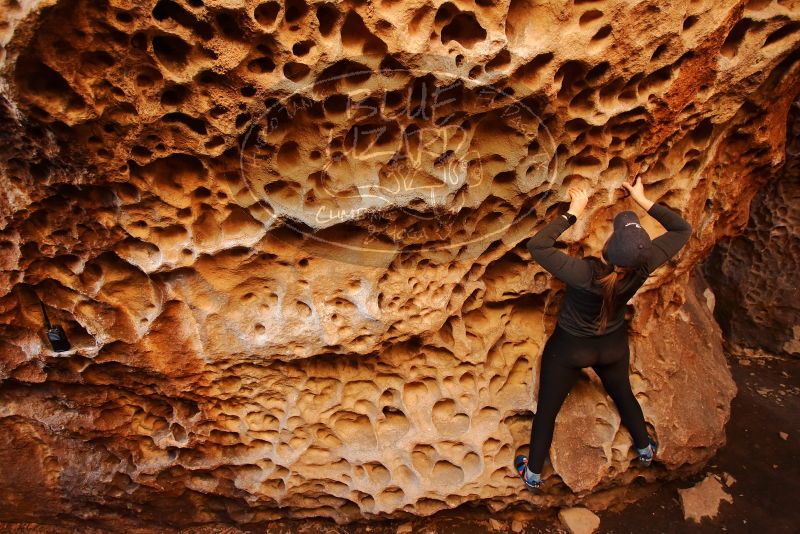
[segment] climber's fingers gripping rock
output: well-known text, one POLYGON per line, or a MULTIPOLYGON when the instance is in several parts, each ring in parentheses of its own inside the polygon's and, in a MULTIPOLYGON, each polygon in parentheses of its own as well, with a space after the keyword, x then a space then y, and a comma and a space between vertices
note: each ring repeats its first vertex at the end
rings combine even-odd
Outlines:
POLYGON ((568 193, 570 201, 570 206, 568 211, 576 216, 579 216, 585 208, 589 198, 589 192, 586 188, 574 186, 568 187, 568 193))
POLYGON ((632 184, 625 181, 622 183, 622 187, 629 192, 633 198, 641 198, 644 194, 643 183, 641 177, 638 175, 634 177, 632 184))

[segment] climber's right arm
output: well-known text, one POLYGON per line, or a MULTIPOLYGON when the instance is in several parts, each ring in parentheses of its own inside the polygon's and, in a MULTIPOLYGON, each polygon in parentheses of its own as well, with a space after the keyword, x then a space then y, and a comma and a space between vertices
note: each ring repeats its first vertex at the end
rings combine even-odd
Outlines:
POLYGON ((667 232, 652 240, 652 247, 646 263, 648 273, 651 273, 676 254, 688 241, 692 232, 692 226, 679 214, 662 203, 653 203, 646 212, 660 222, 667 232))
POLYGON ((668 232, 653 240, 649 254, 645 264, 648 274, 653 272, 657 268, 662 265, 679 251, 688 241, 691 235, 692 227, 682 216, 665 205, 648 200, 644 193, 644 183, 639 175, 634 178, 633 183, 623 182, 622 187, 628 191, 635 202, 650 215, 660 222, 668 232))

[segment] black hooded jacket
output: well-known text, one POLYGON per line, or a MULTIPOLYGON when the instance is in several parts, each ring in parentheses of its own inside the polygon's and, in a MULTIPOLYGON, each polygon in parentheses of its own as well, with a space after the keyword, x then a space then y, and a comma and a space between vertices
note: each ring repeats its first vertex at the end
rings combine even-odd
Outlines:
POLYGON ((652 245, 646 261, 617 284, 613 317, 609 317, 603 334, 597 331, 602 303, 602 287, 595 279, 595 273, 599 263, 590 259, 573 257, 555 248, 555 241, 570 225, 567 219, 560 215, 546 225, 527 241, 527 247, 535 261, 567 285, 566 293, 557 321, 560 326, 575 336, 588 337, 611 333, 625 324, 625 305, 643 284, 651 273, 677 253, 688 241, 692 231, 691 225, 676 212, 661 203, 654 203, 647 213, 660 222, 667 232, 652 240, 652 245))

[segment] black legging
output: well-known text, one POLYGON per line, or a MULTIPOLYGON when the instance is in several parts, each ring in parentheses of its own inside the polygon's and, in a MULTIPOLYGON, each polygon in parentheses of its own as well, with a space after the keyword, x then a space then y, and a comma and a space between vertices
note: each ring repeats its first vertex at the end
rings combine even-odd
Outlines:
POLYGON ((528 468, 540 474, 552 441, 556 417, 566 397, 585 367, 592 367, 601 380, 605 388, 617 407, 623 423, 629 431, 637 448, 646 448, 649 442, 641 407, 632 392, 629 379, 629 366, 628 325, 626 324, 616 330, 600 336, 588 337, 574 336, 558 325, 547 341, 543 350, 539 383, 538 406, 531 432, 530 454, 528 468))

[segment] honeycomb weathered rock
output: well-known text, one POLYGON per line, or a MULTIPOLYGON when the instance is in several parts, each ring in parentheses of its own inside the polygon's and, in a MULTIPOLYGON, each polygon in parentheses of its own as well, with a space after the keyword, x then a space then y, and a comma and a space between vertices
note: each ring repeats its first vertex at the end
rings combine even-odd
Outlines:
POLYGON ((770 183, 761 189, 753 199, 747 228, 741 235, 721 240, 703 265, 706 275, 714 290, 716 305, 715 314, 727 339, 738 349, 761 349, 772 353, 800 356, 800 304, 797 300, 800 283, 800 184, 800 100, 790 108, 787 129, 786 163, 770 183))
MULTIPOLYGON (((720 348, 720 333, 693 286, 692 270, 718 240, 743 228, 750 199, 782 161, 786 112, 798 89, 800 2, 789 0, 661 2, 515 0, 374 2, 244 1, 10 0, 1 13, 0 167, 0 520, 31 521, 123 515, 178 524, 218 521, 253 522, 281 515, 328 516, 340 521, 408 512, 425 515, 464 503, 601 506, 635 478, 673 477, 697 469, 721 446, 734 388, 720 348), (661 466, 645 472, 634 466, 628 433, 595 379, 580 383, 557 421, 551 466, 565 484, 542 496, 525 495, 509 464, 515 453, 526 449, 541 347, 552 328, 561 286, 529 259, 523 241, 558 209, 567 185, 580 181, 594 188, 585 217, 564 236, 572 253, 598 254, 620 204, 614 193, 625 176, 642 168, 647 195, 681 211, 696 229, 686 249, 652 276, 632 303, 632 384, 661 445, 661 466), (37 297, 67 330, 75 350, 58 355, 46 349, 37 297)), ((642 214, 642 221, 653 237, 662 230, 642 214)))

